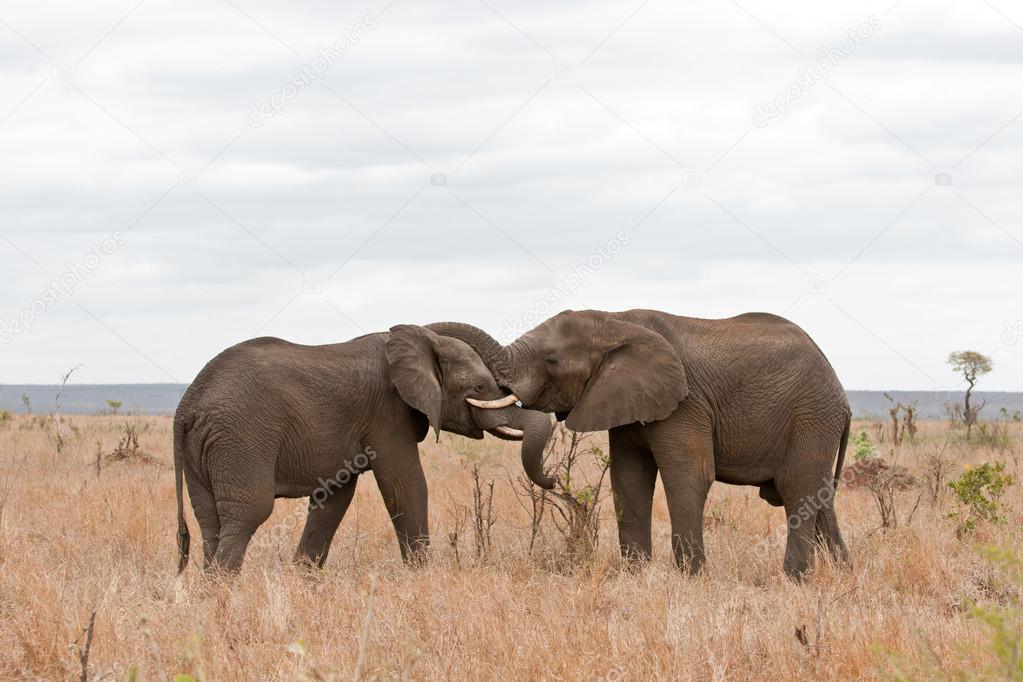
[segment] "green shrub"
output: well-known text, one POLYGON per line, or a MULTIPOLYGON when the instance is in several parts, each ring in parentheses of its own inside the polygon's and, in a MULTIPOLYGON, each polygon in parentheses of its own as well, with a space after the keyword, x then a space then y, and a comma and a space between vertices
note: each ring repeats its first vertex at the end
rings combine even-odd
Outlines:
POLYGON ((947 483, 956 496, 961 509, 949 515, 959 520, 958 535, 962 535, 974 529, 979 521, 997 522, 1001 520, 1001 506, 999 500, 1007 487, 1014 483, 1013 476, 1004 473, 1005 467, 1003 462, 993 464, 987 463, 974 467, 968 467, 960 477, 947 483))
POLYGON ((859 461, 874 458, 877 454, 866 430, 861 429, 859 433, 855 438, 853 442, 854 450, 854 460, 859 461))

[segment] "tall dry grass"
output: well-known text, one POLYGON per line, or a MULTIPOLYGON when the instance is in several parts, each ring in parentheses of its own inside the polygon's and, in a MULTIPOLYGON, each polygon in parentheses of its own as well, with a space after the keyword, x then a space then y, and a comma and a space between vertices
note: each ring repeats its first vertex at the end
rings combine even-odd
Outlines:
MULTIPOLYGON (((611 500, 603 503, 598 550, 581 565, 573 567, 548 516, 531 557, 529 503, 516 496, 517 447, 490 438, 480 443, 446 435, 421 447, 431 493, 432 561, 420 569, 403 567, 387 515, 371 476, 364 477, 323 570, 313 575, 289 564, 303 517, 304 501, 278 501, 274 515, 257 534, 239 578, 211 584, 194 565, 177 577, 170 417, 138 418, 140 448, 156 462, 129 459, 95 466, 97 454, 115 451, 126 418, 71 416, 64 452, 57 458, 51 435, 29 416, 0 427, 0 496, 9 489, 0 520, 0 678, 78 679, 90 615, 96 613, 87 677, 168 679, 179 673, 203 679, 351 679, 357 668, 366 678, 457 679, 838 679, 883 677, 900 668, 915 676, 958 670, 981 676, 993 660, 985 650, 988 632, 969 612, 970 603, 997 604, 1007 597, 977 545, 1019 546, 1023 484, 1009 488, 1005 525, 983 526, 965 541, 957 540, 950 495, 933 505, 921 487, 896 494, 901 527, 880 530, 877 510, 868 493, 843 487, 837 497, 839 518, 853 558, 851 571, 821 563, 805 583, 795 584, 782 575, 784 513, 758 499, 756 489, 716 485, 706 509, 707 572, 697 578, 684 577, 671 565, 668 516, 660 487, 655 502, 655 556, 650 566, 633 574, 619 563, 611 500), (472 464, 494 484, 492 545, 487 562, 475 561, 470 523, 461 525, 456 552, 449 538, 473 498, 472 464)), ((942 449, 948 425, 925 422, 915 442, 898 446, 898 461, 920 477, 924 459, 942 449)), ((953 442, 945 450, 957 474, 966 463, 1003 459, 1017 473, 1011 452, 953 442)), ((1011 445, 1018 453, 1023 436, 1015 426, 1011 445)), ((878 446, 890 458, 891 442, 878 446)), ((199 530, 189 512, 194 541, 199 530)))

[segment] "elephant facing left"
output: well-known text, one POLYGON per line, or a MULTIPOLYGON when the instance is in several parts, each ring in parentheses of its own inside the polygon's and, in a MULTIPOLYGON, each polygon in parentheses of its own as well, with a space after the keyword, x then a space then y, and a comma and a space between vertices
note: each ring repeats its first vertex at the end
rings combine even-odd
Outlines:
MULTIPOLYGON (((308 514, 294 561, 322 567, 337 528, 353 498, 359 474, 371 469, 393 523, 404 562, 414 564, 422 560, 429 542, 427 486, 417 447, 432 428, 479 439, 485 431, 506 439, 521 440, 523 464, 539 462, 552 427, 551 416, 514 406, 515 396, 505 396, 477 352, 453 333, 466 334, 467 324, 441 323, 427 326, 402 325, 337 344, 310 346, 267 337, 250 340, 225 350, 207 364, 183 396, 174 419, 174 451, 178 520, 179 573, 188 563, 190 538, 184 515, 182 484, 184 478, 203 541, 204 566, 209 570, 239 571, 252 534, 271 515, 275 498, 310 497, 308 514)), ((529 465, 526 473, 549 488, 554 483, 529 465)))

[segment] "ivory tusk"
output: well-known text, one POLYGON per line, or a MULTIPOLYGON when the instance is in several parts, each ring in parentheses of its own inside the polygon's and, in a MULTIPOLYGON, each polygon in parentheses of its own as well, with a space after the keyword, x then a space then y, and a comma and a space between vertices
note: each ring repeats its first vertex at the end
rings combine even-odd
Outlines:
POLYGON ((492 430, 510 438, 522 439, 524 436, 524 431, 505 426, 498 426, 492 430))
POLYGON ((502 398, 494 400, 479 400, 471 398, 466 398, 466 401, 473 406, 484 409, 498 409, 507 407, 513 405, 520 399, 513 393, 502 398))

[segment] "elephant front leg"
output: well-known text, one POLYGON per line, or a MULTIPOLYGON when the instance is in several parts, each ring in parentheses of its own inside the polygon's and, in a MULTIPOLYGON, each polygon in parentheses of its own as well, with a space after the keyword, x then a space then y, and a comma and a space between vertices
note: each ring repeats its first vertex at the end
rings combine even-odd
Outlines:
POLYGON ((695 477, 686 472, 666 471, 662 468, 661 473, 664 484, 672 530, 672 547, 676 564, 680 568, 693 575, 700 573, 706 560, 703 533, 703 518, 705 505, 711 482, 699 477, 695 477))
POLYGON ((651 452, 643 447, 631 443, 627 433, 619 429, 612 429, 609 434, 611 459, 610 472, 617 522, 621 555, 633 567, 649 559, 652 551, 651 528, 652 503, 657 473, 657 468, 651 452))
POLYGON ((419 458, 418 448, 414 444, 400 452, 387 456, 382 451, 373 463, 373 472, 396 533, 403 561, 408 565, 419 565, 425 560, 429 542, 428 517, 428 497, 427 484, 419 458))
POLYGON ((688 424, 688 431, 664 430, 653 445, 653 451, 664 486, 672 529, 672 544, 676 565, 692 574, 700 573, 705 562, 703 531, 703 514, 710 487, 714 480, 714 466, 713 443, 709 428, 700 431, 688 424))
POLYGON ((321 568, 326 560, 334 535, 353 498, 358 478, 355 477, 340 488, 319 494, 315 493, 310 497, 309 507, 306 523, 294 559, 295 563, 321 568))

